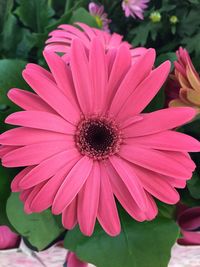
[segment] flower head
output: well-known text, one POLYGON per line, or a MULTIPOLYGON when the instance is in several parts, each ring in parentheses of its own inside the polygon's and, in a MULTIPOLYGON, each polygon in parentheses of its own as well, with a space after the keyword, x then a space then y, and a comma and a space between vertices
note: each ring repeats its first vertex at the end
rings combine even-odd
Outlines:
POLYGON ((15 129, 11 129, 0 136, 0 142, 3 146, 2 164, 7 167, 26 167, 14 179, 11 186, 13 191, 21 191, 21 199, 25 202, 25 212, 40 212, 52 206, 53 214, 62 214, 62 222, 67 229, 71 229, 78 223, 83 234, 88 235, 92 234, 97 219, 105 231, 110 235, 114 236, 120 233, 120 221, 115 200, 115 196, 126 211, 137 221, 151 220, 157 215, 157 208, 153 197, 170 204, 176 203, 179 199, 179 195, 174 187, 181 188, 185 186, 186 180, 190 178, 195 167, 187 152, 200 150, 199 142, 188 136, 171 130, 189 121, 197 114, 194 109, 189 107, 177 108, 169 108, 146 114, 141 112, 157 93, 168 75, 171 63, 167 61, 158 67, 154 69, 155 53, 154 49, 148 49, 144 55, 134 62, 129 48, 124 44, 112 50, 112 57, 99 37, 93 37, 90 47, 86 50, 83 42, 77 38, 72 41, 70 52, 70 60, 67 64, 64 59, 53 52, 45 51, 44 55, 51 72, 33 64, 28 64, 23 73, 23 77, 36 93, 32 93, 18 89, 11 89, 8 94, 10 99, 25 110, 11 114, 6 118, 6 123, 21 126, 15 129))
POLYGON ((82 261, 77 257, 75 253, 71 252, 68 252, 66 261, 66 265, 67 263, 66 267, 88 267, 88 263, 86 263, 82 261))
POLYGON ((46 41, 47 46, 45 48, 46 51, 52 51, 57 52, 64 53, 63 58, 67 61, 69 60, 70 56, 71 45, 73 40, 78 38, 84 43, 85 49, 90 49, 91 45, 91 40, 95 37, 99 38, 107 51, 111 51, 108 54, 109 57, 113 57, 114 50, 118 48, 122 45, 126 45, 130 50, 132 56, 132 60, 135 61, 140 56, 146 52, 146 49, 143 47, 133 48, 128 42, 122 41, 123 36, 115 33, 111 34, 107 32, 94 28, 92 28, 87 25, 83 23, 74 24, 80 28, 70 25, 61 25, 55 30, 48 35, 52 36, 46 41))
POLYGON ((177 17, 177 16, 174 15, 169 18, 171 19, 169 19, 171 24, 177 24, 179 21, 177 17))
POLYGON ((137 18, 144 19, 143 15, 144 11, 148 6, 149 5, 147 5, 150 0, 123 0, 122 3, 122 7, 125 13, 126 18, 127 17, 132 16, 134 18, 139 17, 137 18))
POLYGON ((183 245, 200 245, 200 235, 199 231, 200 225, 200 207, 196 207, 190 208, 185 207, 179 214, 178 219, 178 223, 181 229, 181 234, 182 232, 183 237, 178 239, 178 244, 183 245))
POLYGON ((153 23, 157 23, 161 21, 162 16, 161 16, 160 12, 156 11, 152 12, 150 15, 150 19, 153 23))
POLYGON ((103 30, 107 32, 110 32, 109 28, 109 24, 111 21, 111 20, 107 18, 107 13, 104 12, 104 7, 103 5, 99 5, 93 2, 90 2, 89 5, 89 10, 90 14, 94 17, 96 21, 98 26, 103 30))
POLYGON ((190 57, 186 49, 183 49, 181 46, 177 52, 177 61, 175 61, 175 76, 177 81, 178 81, 180 89, 179 92, 179 98, 173 100, 168 104, 171 106, 190 106, 196 108, 199 113, 200 109, 200 78, 193 65, 190 57))
POLYGON ((8 249, 17 247, 17 246, 19 242, 19 236, 15 233, 10 230, 9 227, 5 226, 0 226, 0 250, 4 249, 8 249))

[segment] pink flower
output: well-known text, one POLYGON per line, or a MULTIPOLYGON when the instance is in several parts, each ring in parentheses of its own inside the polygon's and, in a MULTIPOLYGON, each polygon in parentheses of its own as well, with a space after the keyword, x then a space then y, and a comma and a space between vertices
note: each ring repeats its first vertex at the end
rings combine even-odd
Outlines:
POLYGON ((179 214, 178 219, 178 223, 181 228, 181 232, 183 236, 183 237, 178 239, 178 244, 183 245, 200 245, 200 231, 199 233, 200 226, 200 207, 196 207, 192 208, 184 208, 184 210, 179 214))
POLYGON ((191 59, 187 50, 180 47, 178 51, 176 52, 177 56, 177 62, 176 60, 174 64, 175 66, 175 75, 176 83, 178 83, 179 87, 179 95, 170 101, 169 106, 190 106, 194 108, 200 113, 200 77, 192 63, 191 59))
POLYGON ((4 249, 8 249, 17 247, 17 246, 19 242, 19 236, 11 231, 9 228, 10 227, 4 226, 0 226, 0 250, 4 249))
POLYGON ((110 32, 109 28, 109 24, 111 21, 111 20, 107 18, 107 13, 104 12, 104 7, 103 5, 99 5, 93 2, 90 2, 89 5, 89 10, 90 14, 94 17, 96 21, 98 26, 103 30, 107 32, 110 32))
POLYGON ((80 260, 79 259, 76 255, 76 254, 72 252, 68 252, 67 257, 66 264, 67 262, 67 267, 88 267, 88 263, 83 262, 80 260))
POLYGON ((196 113, 194 109, 189 107, 177 108, 169 108, 146 114, 141 112, 157 93, 165 81, 170 69, 170 62, 166 62, 154 69, 155 49, 150 49, 133 64, 130 49, 124 44, 112 50, 112 54, 104 47, 100 38, 96 37, 91 40, 90 48, 86 50, 83 42, 76 38, 72 42, 70 53, 70 60, 67 65, 65 60, 53 52, 45 51, 44 55, 51 72, 35 64, 28 64, 23 73, 23 77, 36 93, 32 93, 18 89, 9 90, 8 96, 11 100, 25 110, 11 114, 7 118, 5 122, 19 127, 8 131, 1 135, 0 142, 3 146, 2 164, 7 167, 27 167, 14 178, 12 185, 12 190, 21 192, 20 198, 25 204, 25 211, 29 213, 34 212, 40 212, 52 206, 53 214, 62 214, 62 222, 67 229, 71 229, 78 223, 83 234, 90 236, 93 232, 96 218, 109 235, 114 236, 120 234, 120 221, 115 201, 115 196, 126 211, 137 221, 152 220, 157 215, 157 208, 153 196, 169 204, 175 204, 179 199, 179 195, 174 187, 183 188, 193 172, 195 166, 187 151, 200 151, 200 145, 198 141, 184 134, 170 130, 193 119, 196 113))
POLYGON ((110 50, 108 57, 113 57, 114 49, 119 48, 122 44, 127 46, 130 50, 132 56, 132 60, 135 61, 138 57, 142 55, 146 52, 146 48, 143 47, 133 48, 128 42, 122 41, 122 36, 116 33, 110 34, 108 32, 102 31, 98 29, 89 27, 89 26, 83 23, 75 23, 80 29, 71 25, 61 25, 55 30, 48 35, 52 36, 46 41, 47 46, 45 48, 46 51, 52 51, 62 53, 67 53, 63 55, 63 56, 66 61, 68 61, 70 57, 70 53, 72 41, 77 38, 81 40, 84 44, 86 49, 90 49, 91 45, 91 40, 97 36, 101 41, 106 50, 110 50))
POLYGON ((126 18, 127 17, 132 16, 134 18, 139 17, 137 18, 144 19, 143 15, 144 11, 148 6, 147 3, 151 0, 123 0, 122 3, 122 7, 125 13, 126 18))

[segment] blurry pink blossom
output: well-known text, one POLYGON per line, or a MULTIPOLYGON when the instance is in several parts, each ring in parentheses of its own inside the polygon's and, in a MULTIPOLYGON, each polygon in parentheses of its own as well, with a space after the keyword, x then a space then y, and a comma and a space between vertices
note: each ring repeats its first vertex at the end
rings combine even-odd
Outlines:
POLYGON ((144 11, 148 6, 147 3, 151 0, 123 0, 122 3, 122 9, 124 10, 126 18, 127 17, 132 16, 134 18, 138 17, 139 18, 143 20, 144 19, 143 15, 144 11))
POLYGON ((4 226, 0 226, 0 250, 5 249, 15 248, 18 244, 19 240, 19 236, 11 231, 9 228, 10 227, 4 226))

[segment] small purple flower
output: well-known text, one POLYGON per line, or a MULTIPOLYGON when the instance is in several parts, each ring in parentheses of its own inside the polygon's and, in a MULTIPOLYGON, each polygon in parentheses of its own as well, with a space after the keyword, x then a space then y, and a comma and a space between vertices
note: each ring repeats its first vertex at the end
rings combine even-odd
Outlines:
POLYGON ((132 16, 134 18, 139 17, 137 18, 144 19, 143 15, 144 11, 148 6, 147 3, 151 0, 123 0, 122 3, 122 9, 124 10, 126 18, 127 17, 132 16))
POLYGON ((110 32, 109 28, 109 24, 111 21, 111 20, 107 18, 107 13, 104 12, 104 7, 103 5, 99 5, 93 2, 90 2, 89 7, 88 6, 90 14, 94 17, 96 21, 98 26, 103 30, 107 32, 110 32))

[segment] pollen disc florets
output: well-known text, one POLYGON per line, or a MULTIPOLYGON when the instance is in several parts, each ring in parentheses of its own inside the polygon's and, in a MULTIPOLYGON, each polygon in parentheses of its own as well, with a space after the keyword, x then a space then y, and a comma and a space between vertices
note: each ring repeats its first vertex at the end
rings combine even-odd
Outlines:
POLYGON ((114 121, 109 119, 105 117, 91 117, 89 118, 85 118, 81 120, 77 127, 77 131, 75 137, 76 144, 81 154, 86 155, 94 159, 98 160, 105 159, 114 154, 118 152, 120 147, 121 141, 121 136, 120 131, 114 121))

